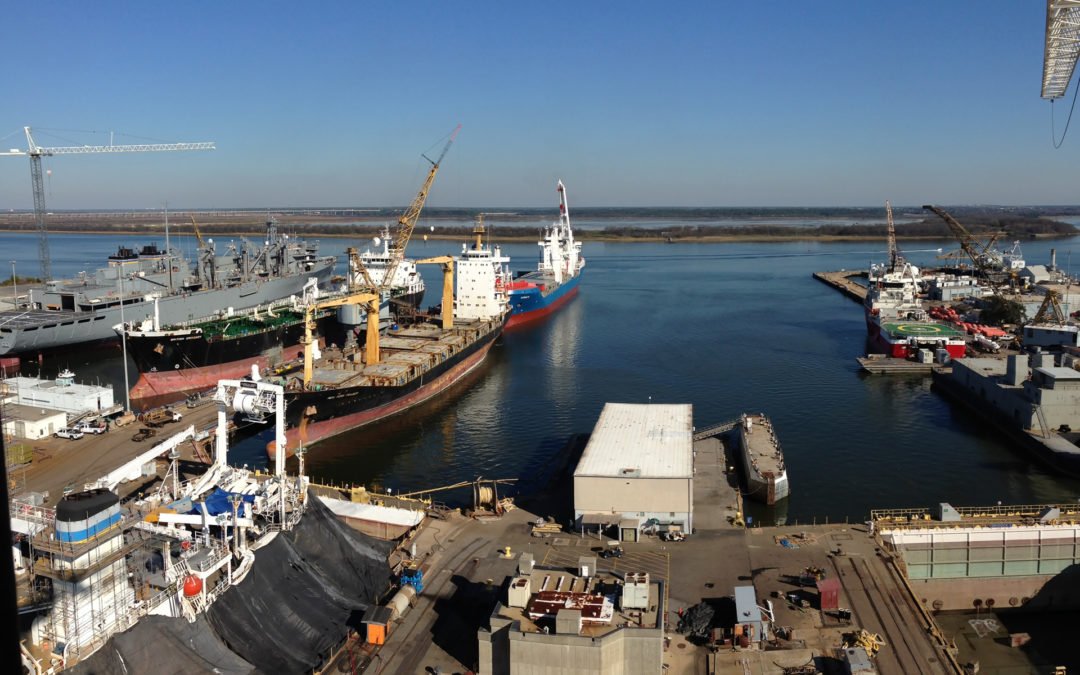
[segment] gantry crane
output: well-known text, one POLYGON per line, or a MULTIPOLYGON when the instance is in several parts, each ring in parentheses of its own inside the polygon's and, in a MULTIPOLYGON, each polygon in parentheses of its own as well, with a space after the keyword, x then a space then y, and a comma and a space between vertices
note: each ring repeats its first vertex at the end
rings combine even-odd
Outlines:
POLYGON ((1048 317, 1051 317, 1056 325, 1061 326, 1065 325, 1067 321, 1065 314, 1060 304, 1059 299, 1060 295, 1058 291, 1049 288, 1043 301, 1029 325, 1038 325, 1044 323, 1048 317))
POLYGON ((65 154, 84 154, 126 152, 205 150, 215 150, 214 142, 120 145, 113 145, 110 137, 110 145, 101 146, 39 147, 33 139, 31 127, 24 127, 29 149, 25 151, 15 149, 5 152, 0 152, 0 156, 27 155, 30 159, 30 163, 36 227, 39 237, 40 276, 43 283, 51 278, 51 266, 45 217, 46 215, 41 162, 41 157, 65 154))

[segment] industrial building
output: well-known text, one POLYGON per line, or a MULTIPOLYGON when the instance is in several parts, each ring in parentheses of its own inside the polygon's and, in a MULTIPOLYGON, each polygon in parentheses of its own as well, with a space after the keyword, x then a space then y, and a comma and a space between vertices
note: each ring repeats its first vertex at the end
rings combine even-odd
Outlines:
POLYGON ((1080 372, 1073 369, 1055 366, 1052 354, 1037 353, 1030 355, 1010 355, 1004 365, 1000 359, 970 358, 953 361, 952 382, 974 395, 983 403, 990 406, 1020 429, 1042 431, 1057 430, 1063 425, 1080 429, 1080 372))
POLYGON ((8 397, 10 403, 48 408, 78 415, 86 412, 107 410, 114 406, 112 386, 104 386, 80 384, 75 382, 73 373, 69 370, 62 370, 55 380, 49 380, 19 376, 3 379, 2 384, 4 395, 8 397))
POLYGON ((617 527, 619 540, 636 541, 644 528, 679 528, 688 533, 693 532, 693 480, 694 476, 692 406, 688 404, 640 404, 606 403, 574 473, 574 509, 577 525, 583 529, 617 527))
POLYGON ((488 675, 550 673, 618 675, 661 672, 663 665, 664 616, 662 581, 651 581, 647 573, 633 572, 620 576, 608 573, 597 574, 595 557, 582 557, 575 572, 534 567, 531 554, 524 553, 520 556, 516 575, 509 581, 505 603, 499 601, 490 616, 489 625, 478 630, 479 672, 488 675))
POLYGON ((5 436, 12 436, 18 438, 33 440, 50 437, 54 433, 67 425, 67 412, 37 407, 8 403, 3 406, 3 432, 5 436))

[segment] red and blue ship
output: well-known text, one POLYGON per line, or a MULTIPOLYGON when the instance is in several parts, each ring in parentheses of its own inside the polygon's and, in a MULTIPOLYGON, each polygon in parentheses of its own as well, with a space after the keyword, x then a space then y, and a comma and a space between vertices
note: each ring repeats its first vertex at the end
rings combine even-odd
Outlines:
POLYGON ((511 315, 505 327, 527 324, 547 316, 565 304, 577 294, 581 274, 586 262, 581 255, 581 242, 575 241, 571 229, 564 185, 559 180, 557 188, 560 198, 560 211, 559 220, 546 229, 543 237, 538 243, 541 248, 541 256, 537 270, 520 275, 506 287, 511 310, 511 315))

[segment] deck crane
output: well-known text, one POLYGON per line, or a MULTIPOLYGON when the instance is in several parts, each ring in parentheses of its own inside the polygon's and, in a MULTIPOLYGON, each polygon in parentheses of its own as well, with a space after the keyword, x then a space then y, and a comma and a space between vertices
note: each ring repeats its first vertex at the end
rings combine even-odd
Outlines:
POLYGON ((996 232, 985 245, 980 242, 961 224, 947 212, 937 207, 924 204, 923 208, 937 214, 948 226, 960 244, 962 250, 967 256, 981 275, 989 282, 995 294, 1006 280, 1012 281, 1016 279, 1016 272, 1008 271, 1003 275, 1001 271, 993 269, 993 262, 1000 259, 993 246, 999 236, 996 232))
POLYGON ((24 151, 16 149, 5 152, 0 152, 0 156, 9 156, 24 155, 29 157, 34 203, 35 220, 39 238, 40 279, 43 283, 51 278, 51 266, 45 218, 46 214, 41 161, 42 157, 66 154, 82 154, 161 151, 211 150, 216 148, 213 142, 120 145, 113 145, 110 137, 110 145, 98 146, 41 147, 37 145, 33 138, 31 127, 24 127, 29 149, 24 151))

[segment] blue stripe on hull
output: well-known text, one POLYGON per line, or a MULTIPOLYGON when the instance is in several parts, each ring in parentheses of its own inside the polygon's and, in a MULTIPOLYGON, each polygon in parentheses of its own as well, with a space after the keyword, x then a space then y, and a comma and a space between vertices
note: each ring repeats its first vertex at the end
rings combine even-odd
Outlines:
POLYGON ((511 308, 511 315, 527 314, 532 312, 541 311, 578 286, 581 274, 568 280, 555 290, 546 296, 538 288, 534 288, 517 291, 510 291, 509 297, 511 308))

